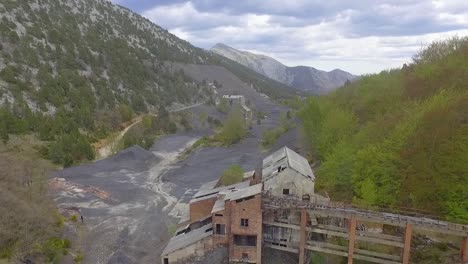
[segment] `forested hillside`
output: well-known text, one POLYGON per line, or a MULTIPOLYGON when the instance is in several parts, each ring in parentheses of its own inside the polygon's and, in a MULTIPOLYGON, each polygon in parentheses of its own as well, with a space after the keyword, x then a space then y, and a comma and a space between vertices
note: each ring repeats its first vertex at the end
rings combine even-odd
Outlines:
POLYGON ((319 166, 316 186, 326 192, 334 199, 351 202, 359 206, 391 207, 395 209, 417 208, 429 214, 444 216, 447 219, 468 224, 468 38, 464 37, 433 43, 414 56, 413 63, 406 65, 400 70, 385 71, 378 74, 366 76, 328 96, 308 99, 301 113, 306 137, 312 155, 319 166))
POLYGON ((219 64, 224 65, 260 91, 274 97, 288 96, 291 89, 267 78, 259 78, 256 73, 242 66, 224 62, 211 53, 195 47, 171 34, 139 15, 105 0, 91 0, 73 1, 47 0, 19 1, 8 0, 0 2, 0 136, 5 143, 11 134, 35 133, 39 139, 51 143, 41 149, 42 155, 56 162, 67 166, 83 160, 91 160, 95 155, 90 143, 105 137, 136 114, 150 112, 157 113, 174 103, 189 104, 206 100, 213 92, 204 84, 195 82, 181 71, 171 71, 165 67, 165 61, 199 64, 219 64))
POLYGON ((54 142, 42 150, 43 155, 58 163, 69 165, 77 161, 94 158, 90 143, 116 129, 119 124, 131 118, 132 113, 145 112, 167 106, 174 102, 189 103, 210 95, 208 89, 193 82, 181 72, 171 73, 164 68, 162 61, 171 60, 194 63, 204 63, 207 58, 204 52, 179 39, 140 16, 106 1, 60 1, 56 0, 34 1, 7 1, 0 3, 1 20, 0 25, 0 133, 3 141, 8 141, 8 134, 22 134, 35 131, 40 139, 54 142))

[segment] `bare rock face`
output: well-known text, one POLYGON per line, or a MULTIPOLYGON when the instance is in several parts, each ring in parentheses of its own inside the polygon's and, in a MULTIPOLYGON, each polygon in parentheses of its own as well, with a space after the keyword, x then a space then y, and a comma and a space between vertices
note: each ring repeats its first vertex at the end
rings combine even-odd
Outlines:
POLYGON ((316 69, 312 67, 303 66, 289 67, 270 57, 266 56, 238 50, 223 44, 218 43, 210 49, 211 51, 235 61, 257 72, 270 78, 285 84, 305 91, 309 91, 316 94, 322 94, 327 93, 339 87, 344 85, 347 80, 352 81, 358 77, 347 72, 337 69, 328 72, 316 69))

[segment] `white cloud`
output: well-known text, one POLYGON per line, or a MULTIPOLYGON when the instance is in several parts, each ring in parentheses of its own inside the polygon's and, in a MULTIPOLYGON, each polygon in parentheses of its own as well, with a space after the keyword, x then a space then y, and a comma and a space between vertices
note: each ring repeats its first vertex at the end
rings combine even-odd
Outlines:
POLYGON ((386 69, 397 67, 410 60, 412 56, 418 49, 434 40, 442 39, 455 35, 463 36, 468 35, 468 8, 465 1, 399 1, 395 0, 377 4, 368 1, 368 8, 360 9, 354 5, 340 6, 334 1, 328 1, 322 8, 328 13, 319 19, 295 15, 294 10, 300 13, 301 9, 305 9, 310 1, 293 1, 276 0, 255 2, 251 5, 252 10, 267 10, 271 13, 259 12, 235 12, 225 9, 197 9, 197 4, 191 1, 182 3, 157 6, 141 14, 158 24, 169 29, 169 31, 197 46, 208 48, 219 42, 227 44, 239 49, 251 51, 271 56, 290 66, 305 65, 327 70, 338 68, 357 74, 376 72, 386 69), (335 7, 337 12, 331 12, 335 7))

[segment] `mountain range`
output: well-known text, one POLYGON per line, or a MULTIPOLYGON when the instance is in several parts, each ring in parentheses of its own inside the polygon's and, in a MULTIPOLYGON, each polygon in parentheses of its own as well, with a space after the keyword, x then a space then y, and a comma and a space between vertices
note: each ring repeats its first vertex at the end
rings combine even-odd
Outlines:
POLYGON ((210 49, 213 52, 221 55, 237 62, 257 72, 270 78, 285 84, 299 89, 305 91, 311 92, 315 94, 325 94, 343 85, 348 81, 352 81, 358 77, 340 69, 336 69, 329 72, 306 66, 301 66, 289 67, 270 57, 245 51, 238 50, 224 44, 218 43, 210 49))

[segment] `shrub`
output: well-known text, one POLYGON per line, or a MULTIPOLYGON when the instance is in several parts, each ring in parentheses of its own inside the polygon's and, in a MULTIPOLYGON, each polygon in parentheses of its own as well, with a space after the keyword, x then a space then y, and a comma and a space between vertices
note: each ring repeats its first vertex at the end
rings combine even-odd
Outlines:
POLYGON ((223 172, 221 179, 221 183, 224 187, 225 186, 241 182, 243 180, 244 170, 238 165, 233 165, 231 166, 223 172))
POLYGON ((237 142, 244 137, 247 133, 245 126, 245 122, 242 114, 238 108, 234 108, 230 113, 223 124, 222 130, 219 134, 215 136, 215 140, 219 141, 224 145, 231 145, 237 142))

